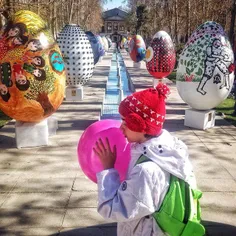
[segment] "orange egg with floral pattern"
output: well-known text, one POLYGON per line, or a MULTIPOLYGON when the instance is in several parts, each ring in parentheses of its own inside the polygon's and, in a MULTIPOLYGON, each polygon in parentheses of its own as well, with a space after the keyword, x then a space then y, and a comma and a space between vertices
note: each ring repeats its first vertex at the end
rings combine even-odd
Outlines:
POLYGON ((17 120, 27 122, 38 122, 48 117, 56 111, 63 101, 65 88, 65 82, 66 78, 64 62, 59 48, 46 23, 36 14, 30 11, 21 10, 15 13, 2 30, 0 37, 0 48, 1 52, 0 57, 0 109, 7 115, 17 120))

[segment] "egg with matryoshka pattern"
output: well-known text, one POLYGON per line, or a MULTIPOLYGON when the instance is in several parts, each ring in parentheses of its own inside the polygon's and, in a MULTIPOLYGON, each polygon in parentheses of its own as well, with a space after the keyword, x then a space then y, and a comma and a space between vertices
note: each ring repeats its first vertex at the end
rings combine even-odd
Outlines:
POLYGON ((158 31, 154 36, 149 47, 147 48, 146 53, 146 67, 148 71, 151 75, 157 79, 161 79, 168 76, 173 70, 175 66, 176 60, 176 55, 174 46, 170 36, 164 31, 158 31))
POLYGON ((138 62, 142 61, 145 57, 146 51, 146 47, 145 43, 143 39, 140 35, 136 35, 130 40, 128 48, 129 54, 131 58, 134 62, 138 62))
POLYGON ((52 34, 44 21, 36 14, 30 11, 22 10, 15 13, 7 23, 2 30, 0 38, 0 48, 1 52, 0 57, 0 109, 9 116, 17 120, 27 122, 38 122, 49 116, 56 111, 62 102, 64 97, 65 85, 65 68, 63 59, 59 48, 54 39, 52 34))
POLYGON ((234 55, 228 38, 222 26, 216 22, 208 21, 201 25, 193 32, 180 55, 177 70, 177 89, 182 99, 194 109, 203 110, 212 109, 221 103, 229 94, 232 88, 234 77, 234 55))
POLYGON ((59 46, 63 55, 65 62, 67 78, 66 79, 66 85, 70 87, 78 87, 85 84, 92 77, 94 68, 94 58, 92 48, 90 43, 85 33, 78 25, 74 24, 67 24, 62 30, 59 34, 57 40, 59 46))

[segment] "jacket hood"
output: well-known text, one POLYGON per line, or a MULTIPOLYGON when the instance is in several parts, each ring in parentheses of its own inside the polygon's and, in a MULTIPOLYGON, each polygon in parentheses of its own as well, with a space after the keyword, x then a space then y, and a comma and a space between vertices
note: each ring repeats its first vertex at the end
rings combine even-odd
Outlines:
MULTIPOLYGON (((188 181, 192 173, 192 166, 188 158, 189 157, 188 150, 187 146, 183 142, 177 138, 173 136, 166 130, 162 130, 162 134, 155 138, 150 139, 145 142, 137 145, 139 150, 145 150, 144 155, 146 156, 158 165, 164 170, 177 177, 186 181, 188 181)), ((136 149, 138 152, 137 146, 136 149)))

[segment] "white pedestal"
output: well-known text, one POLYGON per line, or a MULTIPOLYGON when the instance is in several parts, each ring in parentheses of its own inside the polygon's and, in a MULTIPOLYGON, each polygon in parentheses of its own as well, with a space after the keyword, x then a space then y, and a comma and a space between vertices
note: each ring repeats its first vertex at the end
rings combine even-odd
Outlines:
POLYGON ((56 135, 56 132, 58 128, 58 121, 56 117, 52 115, 51 116, 47 118, 48 130, 49 137, 50 136, 56 135))
POLYGON ((158 79, 154 79, 153 77, 153 86, 154 88, 158 85, 159 81, 158 79))
POLYGON ((28 147, 47 146, 48 144, 48 128, 47 119, 44 120, 38 123, 32 123, 26 122, 16 121, 15 131, 16 135, 16 144, 17 148, 28 147))
POLYGON ((56 117, 50 116, 50 117, 38 123, 16 121, 15 129, 16 143, 17 148, 31 147, 46 146, 48 145, 48 137, 56 134, 56 130, 58 129, 58 122, 56 117))
POLYGON ((69 101, 79 101, 83 100, 83 88, 82 86, 80 87, 67 87, 66 90, 66 100, 69 101))
POLYGON ((198 129, 204 130, 209 128, 214 127, 215 123, 215 112, 214 110, 210 110, 204 111, 192 109, 189 109, 185 111, 185 118, 184 125, 190 127, 192 127, 198 129))
POLYGON ((153 78, 153 86, 154 88, 160 83, 166 84, 166 78, 158 79, 153 78))
POLYGON ((133 62, 133 67, 136 68, 141 68, 141 62, 133 62))

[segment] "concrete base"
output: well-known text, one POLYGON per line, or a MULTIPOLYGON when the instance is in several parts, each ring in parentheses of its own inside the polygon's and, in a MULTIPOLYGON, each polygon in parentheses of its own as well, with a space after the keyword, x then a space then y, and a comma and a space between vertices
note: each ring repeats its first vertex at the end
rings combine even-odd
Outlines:
POLYGON ((154 88, 160 83, 166 84, 166 78, 158 79, 153 78, 153 86, 154 88))
POLYGON ((141 62, 133 62, 133 67, 136 68, 141 68, 141 62))
POLYGON ((48 137, 56 134, 56 130, 58 129, 58 123, 57 118, 56 118, 52 116, 38 123, 16 121, 15 129, 16 143, 17 148, 34 147, 43 146, 47 146, 48 144, 48 137))
POLYGON ((16 139, 16 144, 17 148, 29 147, 46 146, 48 145, 48 135, 49 137, 48 128, 47 119, 44 120, 38 123, 32 123, 26 122, 16 121, 15 129, 16 139))
POLYGON ((83 88, 82 86, 80 87, 67 87, 66 90, 66 101, 82 101, 83 99, 83 88))
POLYGON ((215 111, 213 110, 202 111, 193 109, 189 109, 185 111, 185 118, 184 125, 190 127, 192 127, 198 129, 204 130, 209 128, 214 127, 215 123, 215 111))
POLYGON ((56 117, 52 115, 51 116, 47 118, 48 130, 49 137, 50 136, 56 135, 56 132, 58 128, 58 121, 56 117))
POLYGON ((160 80, 158 79, 154 79, 153 77, 153 86, 154 88, 159 84, 160 80))

